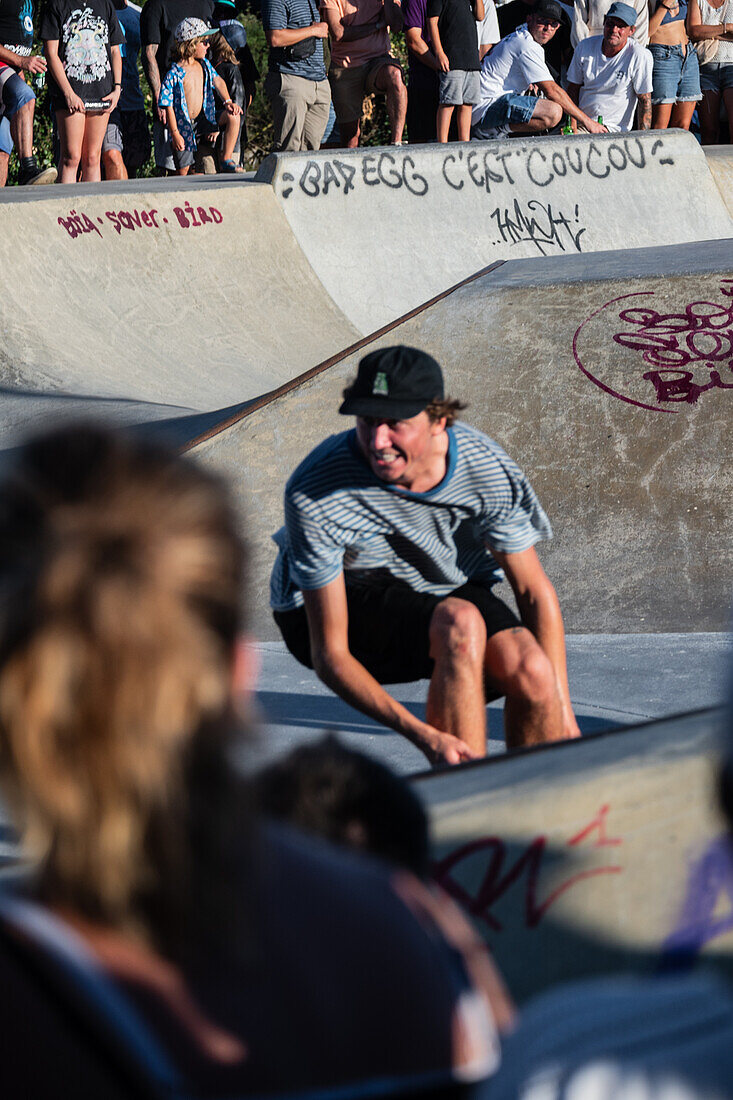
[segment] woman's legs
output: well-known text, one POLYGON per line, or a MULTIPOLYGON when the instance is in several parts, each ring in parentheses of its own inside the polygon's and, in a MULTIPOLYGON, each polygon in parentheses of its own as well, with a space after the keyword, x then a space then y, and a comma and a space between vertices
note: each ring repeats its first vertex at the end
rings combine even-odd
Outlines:
POLYGON ((101 180, 101 149, 109 118, 109 112, 94 112, 85 115, 86 123, 84 130, 81 158, 82 168, 81 180, 87 182, 101 180))
POLYGON ((652 129, 665 129, 669 127, 673 108, 678 105, 670 103, 660 103, 652 105, 652 129))
POLYGON ((716 91, 704 90, 702 100, 698 106, 701 130, 701 139, 703 145, 717 144, 719 131, 720 92, 716 91))
MULTIPOLYGON (((694 100, 690 102, 678 102, 672 106, 671 115, 671 119, 667 124, 674 128, 680 128, 685 130, 689 130, 693 114, 697 104, 694 100)), ((664 128, 662 127, 653 127, 656 128, 664 128)))
POLYGON ((73 113, 64 108, 56 112, 56 118, 61 150, 61 161, 58 182, 63 183, 76 183, 84 138, 86 117, 84 113, 79 112, 73 113))

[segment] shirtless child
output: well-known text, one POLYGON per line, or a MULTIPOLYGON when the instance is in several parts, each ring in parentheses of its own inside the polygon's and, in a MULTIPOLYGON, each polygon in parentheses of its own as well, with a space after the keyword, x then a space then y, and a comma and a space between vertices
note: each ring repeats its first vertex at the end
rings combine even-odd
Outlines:
POLYGON ((201 143, 210 148, 218 136, 218 126, 222 127, 226 141, 230 130, 238 132, 242 110, 230 97, 225 83, 206 58, 209 37, 217 32, 198 18, 185 18, 175 29, 172 53, 173 64, 162 83, 158 102, 166 111, 177 175, 187 175, 190 169, 201 171, 201 143), (215 90, 224 103, 224 108, 217 120, 214 96, 215 90))

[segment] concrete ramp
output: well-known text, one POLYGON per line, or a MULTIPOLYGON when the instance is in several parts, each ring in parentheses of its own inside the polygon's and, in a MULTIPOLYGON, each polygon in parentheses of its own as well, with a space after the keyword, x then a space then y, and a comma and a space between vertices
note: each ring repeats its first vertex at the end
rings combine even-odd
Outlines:
POLYGON ((733 407, 733 241, 695 245, 507 262, 440 297, 384 333, 285 387, 277 396, 255 404, 192 444, 196 454, 232 476, 242 495, 253 556, 255 631, 261 639, 277 638, 267 608, 268 578, 275 551, 269 537, 282 523, 282 491, 287 477, 310 449, 325 436, 350 426, 336 411, 343 386, 353 377, 361 354, 378 346, 405 343, 425 348, 443 364, 450 393, 470 403, 466 419, 498 440, 528 473, 555 527, 555 540, 540 546, 540 555, 559 592, 570 633, 628 633, 713 631, 727 629, 733 574, 733 483, 730 424, 733 407))
POLYGON ((323 286, 356 328, 366 335, 498 259, 568 255, 731 237, 731 218, 710 173, 704 153, 694 137, 680 130, 634 134, 502 140, 494 142, 275 155, 263 162, 256 178, 271 184, 294 235, 323 286))
MULTIPOLYGON (((84 400, 86 396, 205 411, 238 404, 270 390, 353 341, 359 335, 330 299, 301 251, 269 187, 219 178, 209 181, 199 177, 194 181, 179 179, 28 189, 8 189, 0 194, 0 263, 7 275, 0 304, 0 386, 7 393, 84 400)), ((4 430, 17 423, 7 408, 0 421, 4 430)), ((140 418, 156 418, 154 409, 140 418)))
POLYGON ((416 779, 415 788, 429 809, 437 880, 467 907, 488 941, 511 991, 520 1001, 552 984, 593 974, 654 969, 695 960, 699 955, 733 974, 733 859, 717 804, 718 747, 724 720, 723 711, 708 711, 492 759, 416 779))
POLYGON ((705 151, 709 169, 716 183, 729 212, 733 218, 733 145, 706 147, 705 151))

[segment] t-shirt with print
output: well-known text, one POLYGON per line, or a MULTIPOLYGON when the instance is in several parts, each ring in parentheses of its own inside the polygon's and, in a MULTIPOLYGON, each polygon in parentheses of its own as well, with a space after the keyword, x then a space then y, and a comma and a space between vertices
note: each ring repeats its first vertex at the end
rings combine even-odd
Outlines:
POLYGON ((162 78, 171 66, 170 51, 175 29, 184 18, 198 18, 208 24, 212 24, 213 8, 213 0, 146 0, 142 9, 140 28, 141 45, 144 50, 149 45, 158 45, 156 60, 162 78))
POLYGON ((480 88, 481 100, 473 109, 472 116, 473 124, 481 119, 488 106, 504 94, 523 94, 531 84, 552 79, 542 46, 533 39, 525 24, 494 46, 484 59, 481 68, 480 88))
POLYGON ((384 584, 385 573, 415 590, 442 596, 470 580, 490 587, 504 576, 486 545, 507 553, 523 551, 553 533, 528 479, 498 444, 476 429, 460 422, 448 430, 447 472, 439 484, 427 492, 417 493, 381 481, 373 472, 359 449, 354 429, 327 439, 303 461, 288 481, 285 491, 285 526, 273 537, 280 550, 271 577, 271 604, 275 610, 290 610, 303 604, 302 591, 324 587, 345 570, 363 583, 384 584))
POLYGON ((470 0, 427 0, 427 18, 438 17, 438 28, 442 47, 448 58, 451 70, 479 71, 480 65, 475 15, 470 0))
MULTIPOLYGON (((111 61, 111 47, 120 45, 124 40, 114 7, 110 0, 48 0, 43 12, 41 23, 41 36, 44 41, 59 40, 58 52, 68 80, 73 90, 89 108, 104 109, 103 98, 113 92, 114 82, 111 61)), ((53 78, 49 76, 49 91, 53 101, 63 101, 64 97, 53 78)))
MULTIPOLYGON (((363 65, 375 58, 389 54, 391 47, 388 29, 385 26, 362 38, 347 42, 343 39, 337 42, 331 41, 331 66, 337 68, 363 65)), ((379 18, 385 16, 383 0, 321 0, 321 8, 335 10, 345 27, 354 27, 375 22, 379 18)))
MULTIPOLYGON (((277 29, 296 29, 310 26, 315 22, 320 22, 320 15, 315 0, 262 0, 261 11, 263 25, 265 32, 277 29)), ((326 74, 322 38, 314 38, 315 50, 308 58, 292 58, 291 47, 271 47, 269 53, 269 71, 301 77, 315 82, 319 82, 326 79, 326 74)))
POLYGON ((34 32, 33 21, 33 0, 0 0, 0 44, 21 56, 30 56, 32 49, 34 32))
POLYGON ((630 38, 620 52, 612 57, 606 57, 602 52, 603 35, 584 39, 577 45, 568 73, 568 82, 580 85, 579 107, 592 118, 602 116, 604 125, 612 132, 628 131, 632 128, 638 95, 652 93, 653 57, 649 51, 630 38))

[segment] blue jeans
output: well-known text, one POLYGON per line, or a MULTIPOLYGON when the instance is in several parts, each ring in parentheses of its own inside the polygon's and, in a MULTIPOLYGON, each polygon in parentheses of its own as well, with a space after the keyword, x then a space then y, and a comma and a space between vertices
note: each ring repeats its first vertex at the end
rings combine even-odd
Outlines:
POLYGON ((8 154, 12 153, 14 145, 10 130, 10 121, 21 107, 27 103, 35 100, 35 95, 29 84, 19 76, 15 70, 10 68, 2 71, 2 78, 0 78, 0 95, 2 102, 0 110, 0 151, 8 154))
POLYGON ((652 105, 671 104, 677 102, 695 102, 701 100, 700 75, 697 53, 691 42, 685 47, 678 45, 652 45, 648 47, 653 57, 653 76, 652 105))
POLYGON ((700 71, 702 91, 722 92, 729 88, 733 88, 733 62, 718 63, 714 61, 705 64, 700 71))
POLYGON ((506 129, 510 123, 526 123, 531 119, 540 97, 508 93, 501 96, 490 104, 479 120, 472 125, 472 137, 478 139, 495 136, 491 131, 506 129))

